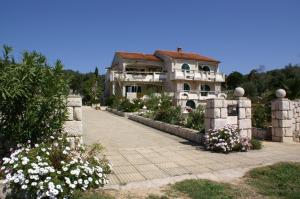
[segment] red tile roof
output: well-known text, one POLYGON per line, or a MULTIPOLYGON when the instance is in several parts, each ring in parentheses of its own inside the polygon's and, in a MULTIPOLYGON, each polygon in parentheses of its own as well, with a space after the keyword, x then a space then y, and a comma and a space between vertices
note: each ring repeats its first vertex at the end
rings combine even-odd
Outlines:
POLYGON ((203 56, 199 54, 189 52, 185 52, 181 51, 180 52, 176 51, 156 50, 154 54, 159 54, 171 57, 171 58, 178 59, 195 60, 202 61, 215 62, 219 63, 221 62, 217 60, 209 57, 203 56))
POLYGON ((136 53, 122 52, 117 52, 115 53, 121 57, 121 58, 128 59, 133 59, 144 60, 153 61, 157 61, 161 62, 162 60, 155 56, 151 54, 136 53))

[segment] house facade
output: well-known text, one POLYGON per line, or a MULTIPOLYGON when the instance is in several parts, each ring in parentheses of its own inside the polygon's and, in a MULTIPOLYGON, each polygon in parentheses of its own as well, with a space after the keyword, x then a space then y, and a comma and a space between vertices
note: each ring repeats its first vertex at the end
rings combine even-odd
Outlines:
POLYGON ((167 93, 172 96, 175 103, 183 108, 187 106, 194 108, 208 99, 226 95, 221 92, 221 83, 225 81, 225 75, 219 71, 219 61, 196 53, 184 52, 180 47, 175 51, 157 50, 152 54, 135 53, 125 52, 116 52, 111 65, 107 70, 105 82, 105 97, 116 95, 128 98, 128 99, 141 98, 150 92, 159 93, 167 93))

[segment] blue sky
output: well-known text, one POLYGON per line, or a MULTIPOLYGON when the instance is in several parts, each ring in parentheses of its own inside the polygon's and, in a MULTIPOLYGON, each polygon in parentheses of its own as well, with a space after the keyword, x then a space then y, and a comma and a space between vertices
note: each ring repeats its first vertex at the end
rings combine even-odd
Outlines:
POLYGON ((184 51, 190 51, 213 57, 221 61, 221 70, 228 74, 233 71, 239 71, 245 73, 260 66, 264 66, 268 70, 284 66, 289 63, 295 64, 300 63, 300 0, 294 0, 209 0, 205 1, 197 0, 109 0, 105 1, 89 0, 25 0, 2 0, 0 16, 0 45, 7 44, 14 48, 16 57, 20 57, 22 50, 36 50, 47 56, 50 63, 60 58, 67 68, 84 72, 94 71, 96 65, 103 74, 106 67, 110 65, 115 51, 127 51, 151 53, 156 49, 174 50, 178 47, 182 47, 184 51))

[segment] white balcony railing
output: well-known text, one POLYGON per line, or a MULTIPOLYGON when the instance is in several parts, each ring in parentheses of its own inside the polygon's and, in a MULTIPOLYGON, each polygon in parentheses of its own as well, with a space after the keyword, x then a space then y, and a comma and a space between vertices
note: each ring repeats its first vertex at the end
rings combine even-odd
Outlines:
POLYGON ((175 92, 175 98, 178 99, 198 100, 202 100, 214 98, 219 97, 226 97, 226 94, 223 93, 219 91, 188 91, 180 90, 175 92))
POLYGON ((191 80, 208 81, 225 82, 225 74, 223 73, 219 73, 211 71, 207 71, 189 70, 183 70, 177 69, 173 71, 171 75, 171 80, 191 80))
POLYGON ((143 82, 160 82, 166 79, 166 74, 161 72, 144 72, 136 71, 138 72, 132 71, 125 72, 111 71, 110 74, 110 81, 118 81, 116 80, 124 81, 143 82))

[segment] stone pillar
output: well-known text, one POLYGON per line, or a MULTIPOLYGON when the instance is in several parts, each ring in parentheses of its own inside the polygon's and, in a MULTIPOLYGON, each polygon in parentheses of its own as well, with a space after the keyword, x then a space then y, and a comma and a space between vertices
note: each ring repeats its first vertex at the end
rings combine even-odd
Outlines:
POLYGON ((238 111, 237 122, 238 127, 240 130, 240 136, 243 137, 248 137, 250 140, 252 137, 252 130, 251 111, 251 100, 243 96, 245 92, 243 88, 241 87, 237 87, 234 92, 234 96, 237 98, 237 107, 238 111))
POLYGON ((227 108, 227 102, 225 99, 221 98, 213 98, 215 99, 210 99, 206 100, 205 117, 205 130, 206 132, 210 129, 222 128, 223 127, 227 124, 227 115, 228 117, 227 108))
POLYGON ((64 131, 69 134, 70 138, 72 143, 78 142, 82 143, 83 142, 82 137, 83 132, 82 119, 82 100, 80 96, 74 95, 69 95, 67 101, 67 106, 68 116, 67 120, 64 125, 64 131))
POLYGON ((286 94, 285 90, 279 88, 276 92, 277 99, 273 100, 272 103, 272 139, 273 141, 282 142, 286 142, 293 141, 293 130, 292 126, 293 120, 292 122, 293 115, 292 104, 290 100, 286 98, 285 99, 286 94))
POLYGON ((240 130, 240 133, 241 137, 247 137, 251 139, 252 137, 252 130, 251 111, 251 100, 245 97, 240 97, 237 99, 238 111, 238 126, 240 130))

